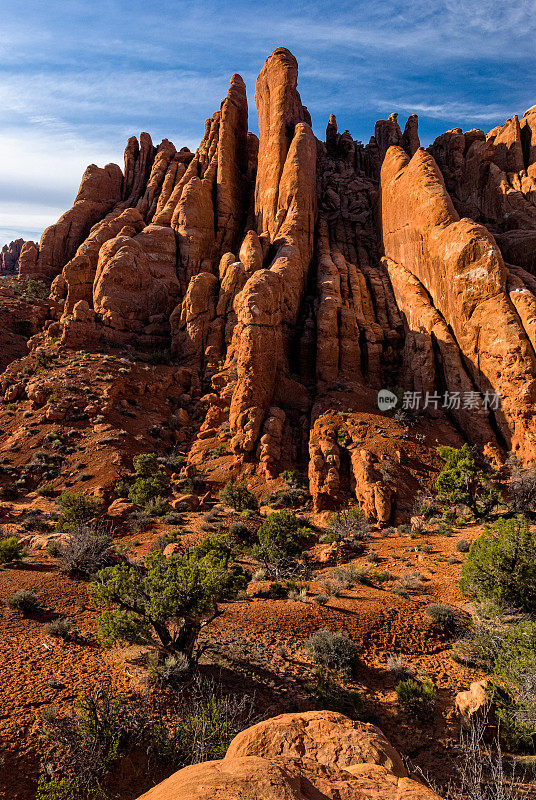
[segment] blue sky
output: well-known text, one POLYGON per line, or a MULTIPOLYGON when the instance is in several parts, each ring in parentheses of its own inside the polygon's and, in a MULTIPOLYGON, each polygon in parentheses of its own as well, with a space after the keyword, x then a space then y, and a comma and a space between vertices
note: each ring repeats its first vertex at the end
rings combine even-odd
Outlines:
POLYGON ((245 2, 178 2, 142 0, 62 0, 2 0, 0 18, 0 245, 16 237, 35 238, 71 204, 87 163, 121 162, 126 137, 147 129, 156 143, 167 136, 179 147, 186 145, 194 149, 202 136, 205 118, 218 108, 232 72, 239 72, 246 80, 250 102, 250 128, 255 131, 257 123, 253 99, 255 79, 267 55, 278 45, 292 49, 300 64, 299 90, 311 113, 316 134, 323 138, 329 113, 336 113, 339 128, 366 142, 372 134, 375 120, 398 110, 402 126, 408 113, 419 113, 421 141, 426 144, 451 126, 490 128, 536 103, 536 0, 384 0, 349 2, 245 2))

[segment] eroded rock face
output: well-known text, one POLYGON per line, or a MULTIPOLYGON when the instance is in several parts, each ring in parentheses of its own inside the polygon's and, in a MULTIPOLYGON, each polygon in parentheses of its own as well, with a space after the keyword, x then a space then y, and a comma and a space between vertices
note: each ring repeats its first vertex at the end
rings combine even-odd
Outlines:
POLYGON ((356 800, 384 798, 390 800, 438 800, 438 796, 422 785, 408 778, 400 757, 378 729, 371 725, 352 721, 342 715, 324 711, 282 715, 245 730, 233 740, 224 759, 195 765, 181 770, 142 796, 141 800, 208 800, 217 797, 223 800, 233 800, 238 797, 244 800, 356 800))
POLYGON ((355 498, 370 518, 384 525, 408 515, 417 489, 437 472, 436 441, 458 446, 464 437, 499 463, 510 448, 526 464, 536 457, 534 409, 536 390, 536 107, 489 131, 452 129, 437 139, 427 152, 420 147, 417 116, 411 114, 402 130, 395 113, 376 124, 374 135, 365 146, 338 130, 335 116, 329 116, 324 143, 315 137, 297 88, 299 66, 290 51, 278 47, 267 59, 257 81, 255 97, 259 118, 259 138, 248 132, 247 90, 241 77, 234 74, 220 108, 206 121, 204 135, 195 153, 164 140, 155 146, 147 132, 127 141, 123 172, 115 165, 87 168, 74 206, 44 233, 39 246, 26 241, 19 250, 19 275, 51 281, 51 297, 64 307, 58 334, 64 346, 83 347, 85 342, 170 351, 173 360, 188 373, 193 397, 206 397, 206 416, 189 453, 188 469, 195 470, 209 449, 224 441, 234 460, 229 477, 252 476, 259 484, 297 466, 306 475, 316 510, 333 509, 355 498), (432 407, 416 420, 418 436, 407 438, 407 419, 378 411, 377 391, 388 387, 434 397, 501 394, 500 407, 488 409, 481 403, 432 407))
POLYGON ((5 275, 12 275, 18 272, 20 251, 25 243, 23 239, 21 238, 10 242, 10 245, 4 245, 0 251, 0 274, 5 275))
MULTIPOLYGON (((388 151, 382 167, 382 222, 385 253, 393 261, 401 265, 422 284, 440 315, 452 331, 472 383, 482 393, 493 388, 502 398, 501 409, 495 416, 495 423, 510 448, 529 458, 535 455, 536 433, 530 411, 536 398, 536 357, 525 328, 507 290, 507 271, 499 248, 488 229, 466 218, 460 219, 448 194, 440 171, 431 155, 420 148, 411 159, 401 148, 392 147, 388 151)), ((406 316, 412 312, 405 307, 406 316)))

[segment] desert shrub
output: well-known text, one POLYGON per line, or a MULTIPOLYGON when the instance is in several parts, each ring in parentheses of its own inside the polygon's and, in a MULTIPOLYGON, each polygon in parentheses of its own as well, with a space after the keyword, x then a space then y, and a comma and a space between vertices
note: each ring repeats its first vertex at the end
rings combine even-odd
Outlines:
POLYGON ((216 459, 226 454, 227 452, 227 446, 222 442, 210 451, 210 456, 212 459, 216 459))
POLYGON ((230 524, 229 528, 229 532, 232 536, 242 540, 246 540, 251 537, 251 532, 245 524, 241 522, 235 522, 230 524))
POLYGON ((371 525, 369 524, 363 511, 356 507, 338 512, 330 517, 328 524, 328 532, 333 536, 332 541, 339 541, 343 540, 360 541, 364 540, 371 531, 371 525))
POLYGON ((54 362, 54 357, 41 347, 38 347, 35 351, 34 355, 36 368, 42 369, 46 369, 51 366, 54 362))
MULTIPOLYGON (((142 759, 140 765, 141 776, 146 777, 145 768, 165 770, 165 774, 188 765, 222 758, 235 735, 253 722, 253 699, 243 692, 238 695, 223 692, 214 681, 196 677, 178 689, 163 723, 160 708, 146 697, 117 695, 107 686, 86 693, 77 699, 71 715, 60 715, 56 708, 44 709, 43 716, 45 731, 45 754, 48 763, 61 765, 62 777, 41 778, 37 797, 41 800, 103 800, 109 796, 109 779, 123 757, 130 756, 130 771, 136 768, 142 752, 147 755, 148 762, 142 759)), ((176 659, 167 666, 172 671, 179 667, 176 659)))
POLYGON ((34 592, 24 589, 19 589, 7 599, 7 605, 11 608, 19 611, 24 615, 25 615, 35 612, 39 606, 38 598, 34 592))
POLYGON ((252 510, 256 510, 258 506, 255 496, 249 491, 245 483, 234 484, 230 480, 219 493, 219 497, 222 503, 240 512, 246 509, 252 510))
POLYGON ((329 600, 329 599, 328 595, 323 592, 320 593, 314 596, 313 601, 317 604, 321 606, 323 606, 327 604, 329 600))
POLYGON ((440 455, 445 460, 445 464, 436 481, 436 487, 439 500, 447 504, 449 510, 455 511, 459 506, 467 506, 477 519, 486 517, 499 502, 501 498, 500 491, 500 474, 485 461, 478 458, 474 451, 467 443, 459 449, 444 446, 439 448, 440 455))
POLYGON ((469 626, 463 630, 463 635, 456 643, 453 657, 459 662, 477 667, 491 673, 494 664, 503 646, 504 639, 507 634, 508 629, 500 615, 496 612, 483 614, 478 607, 477 613, 469 626))
POLYGON ((348 715, 355 719, 362 718, 364 705, 361 693, 355 690, 349 691, 340 685, 337 675, 327 668, 321 666, 316 669, 312 680, 306 683, 306 689, 313 695, 321 709, 326 709, 348 715))
POLYGON ((69 638, 72 627, 72 622, 67 618, 61 617, 46 624, 45 629, 46 633, 54 637, 65 639, 69 638))
POLYGON ((21 559, 23 550, 23 547, 19 540, 14 536, 8 536, 5 538, 0 539, 0 565, 21 559))
POLYGON ((374 551, 370 551, 367 555, 365 560, 369 563, 377 563, 379 560, 379 555, 378 553, 374 551))
POLYGON ((351 442, 351 438, 349 434, 346 430, 342 429, 338 429, 336 435, 336 440, 338 445, 342 447, 346 447, 351 442))
POLYGON ((103 790, 103 782, 112 765, 126 752, 133 749, 147 738, 147 709, 131 708, 124 696, 114 694, 110 687, 105 687, 90 691, 78 698, 72 715, 60 715, 55 708, 48 708, 43 715, 45 723, 46 747, 53 759, 59 755, 69 774, 65 780, 73 793, 65 796, 70 799, 98 796, 91 793, 103 790))
POLYGON ((457 542, 456 546, 456 550, 461 553, 469 552, 470 548, 470 542, 464 539, 462 539, 457 542))
POLYGON ((61 547, 60 543, 56 540, 47 541, 46 550, 51 557, 55 558, 60 556, 61 552, 61 547))
POLYGON ((419 682, 413 678, 409 678, 399 682, 396 687, 397 700, 400 706, 413 715, 419 716, 427 712, 434 705, 437 698, 437 691, 430 680, 419 682))
POLYGON ((155 350, 148 356, 147 360, 149 364, 156 365, 167 365, 171 364, 171 354, 169 350, 155 350))
POLYGON ((253 723, 253 699, 243 692, 236 694, 225 692, 213 681, 196 677, 186 699, 178 705, 176 715, 167 730, 160 728, 160 732, 157 736, 157 748, 175 768, 224 758, 231 741, 239 732, 253 723))
POLYGON ((307 492, 303 489, 298 487, 289 487, 289 488, 272 493, 266 500, 267 504, 276 509, 283 508, 295 507, 303 505, 308 496, 307 492))
POLYGON ((432 517, 436 510, 437 506, 437 501, 430 493, 422 491, 416 495, 412 509, 412 516, 420 516, 426 519, 432 517))
POLYGON ((418 572, 410 572, 404 574, 399 578, 399 582, 406 590, 417 591, 422 590, 423 586, 423 576, 418 572))
POLYGON ((297 486, 299 479, 298 473, 294 470, 285 470, 279 474, 279 478, 286 482, 290 486, 297 486))
POLYGON ((499 519, 492 528, 485 531, 472 545, 463 568, 460 583, 461 590, 464 595, 479 600, 491 600, 498 605, 511 606, 530 613, 536 612, 536 538, 531 534, 527 519, 520 517, 509 519, 499 519))
POLYGON ((177 492, 181 494, 192 494, 195 489, 194 484, 192 480, 183 480, 178 482, 175 486, 177 492))
POLYGON ((53 484, 51 482, 47 482, 37 487, 36 492, 37 495, 43 497, 54 497, 56 494, 53 484))
POLYGON ((536 741, 536 622, 524 621, 514 626, 503 639, 499 652, 493 666, 494 685, 499 689, 495 696, 498 717, 501 723, 501 731, 509 746, 518 749, 532 748, 536 741))
POLYGON ((469 730, 461 729, 457 755, 454 765, 454 780, 446 786, 431 787, 447 800, 528 800, 531 793, 523 773, 516 774, 515 767, 511 769, 512 764, 503 757, 500 740, 497 738, 489 743, 489 722, 484 713, 474 716, 469 730))
POLYGON ((153 519, 144 511, 139 510, 131 513, 128 518, 131 529, 137 532, 143 532, 149 530, 153 525, 153 519))
POLYGON ((416 671, 412 664, 406 661, 402 656, 397 655, 388 657, 386 664, 386 668, 394 677, 400 681, 403 681, 415 677, 416 671))
POLYGON ((164 457, 163 462, 168 468, 174 472, 178 472, 182 469, 186 462, 186 457, 182 455, 172 454, 164 457))
POLYGON ((428 605, 425 610, 426 615, 436 627, 446 632, 452 632, 463 627, 465 620, 459 610, 442 602, 436 602, 428 605))
POLYGON ((176 688, 189 674, 189 670, 190 664, 188 660, 183 654, 179 653, 180 654, 167 656, 163 662, 156 662, 151 668, 149 672, 151 681, 161 688, 176 688))
POLYGON ((201 629, 219 614, 218 603, 235 597, 247 584, 247 577, 238 565, 230 564, 228 556, 217 549, 217 545, 210 546, 203 543, 184 553, 175 553, 166 559, 160 550, 153 551, 146 560, 146 568, 138 568, 131 564, 122 564, 100 570, 89 591, 94 601, 106 607, 99 620, 98 639, 105 646, 111 646, 114 642, 122 640, 131 642, 154 641, 161 654, 170 655, 181 653, 191 662, 195 659, 194 651, 201 629))
POLYGON ((60 509, 60 514, 56 524, 57 531, 68 531, 80 524, 86 523, 101 512, 102 502, 96 498, 91 498, 82 494, 65 491, 60 494, 56 501, 60 509))
POLYGON ((161 521, 168 525, 179 525, 183 524, 184 520, 183 516, 177 511, 168 511, 162 516, 161 521))
POLYGON ((132 483, 131 479, 124 477, 119 477, 116 481, 114 485, 114 494, 119 498, 128 498, 129 493, 132 483))
POLYGON ((141 506, 146 506, 153 500, 169 495, 170 491, 170 484, 169 477, 158 462, 157 457, 153 454, 141 454, 134 457, 133 462, 136 477, 129 490, 128 496, 131 501, 141 506))
POLYGON ((362 567, 355 567, 354 565, 342 566, 341 565, 334 568, 329 574, 331 579, 337 583, 343 588, 350 588, 355 585, 358 584, 368 583, 368 570, 362 567))
POLYGON ((36 279, 30 278, 26 284, 26 292, 35 297, 42 299, 48 297, 49 291, 46 285, 43 281, 36 279))
POLYGON ((169 501, 165 498, 161 496, 157 496, 148 501, 145 506, 145 512, 151 517, 162 517, 162 518, 170 512, 171 508, 169 501))
POLYGON ((536 467, 530 467, 525 468, 513 457, 509 458, 510 470, 510 479, 508 484, 509 500, 509 506, 514 513, 528 516, 532 516, 536 510, 536 467))
POLYGON ((270 513, 260 527, 257 533, 259 544, 255 553, 267 562, 273 562, 298 555, 311 534, 310 530, 306 527, 298 517, 288 510, 270 513))
POLYGON ((316 631, 304 644, 306 650, 317 664, 340 673, 349 674, 356 662, 358 651, 357 645, 343 632, 334 633, 327 629, 316 631))
POLYGON ((62 571, 87 577, 93 575, 100 569, 117 561, 118 555, 112 540, 109 527, 102 523, 95 523, 91 524, 82 522, 69 529, 66 540, 59 545, 59 557, 62 571))

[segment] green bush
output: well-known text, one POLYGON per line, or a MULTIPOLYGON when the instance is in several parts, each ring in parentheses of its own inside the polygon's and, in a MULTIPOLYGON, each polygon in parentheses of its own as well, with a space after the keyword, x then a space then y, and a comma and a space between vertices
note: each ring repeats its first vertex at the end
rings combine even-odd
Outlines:
POLYGON ((8 537, 0 540, 0 565, 21 559, 23 549, 22 545, 17 538, 13 536, 8 537))
POLYGON ((257 510, 258 506, 255 496, 249 491, 245 483, 234 484, 230 480, 219 493, 219 497, 223 504, 240 512, 247 509, 252 510, 257 510))
POLYGON ((281 559, 290 558, 297 555, 301 552, 311 533, 298 517, 288 510, 270 513, 260 527, 257 533, 259 544, 256 551, 261 558, 269 562, 275 562, 281 559))
POLYGON ((407 680, 401 681, 396 686, 397 701, 405 710, 412 714, 417 716, 426 713, 435 704, 437 697, 437 691, 430 680, 426 680, 422 683, 412 678, 408 678, 407 680))
POLYGON ((317 664, 339 673, 349 674, 356 662, 358 650, 356 644, 343 632, 334 633, 326 628, 315 632, 305 643, 305 649, 317 664))
POLYGON ((119 640, 134 642, 155 640, 159 651, 166 655, 182 653, 191 663, 194 659, 194 649, 201 629, 219 614, 218 603, 235 597, 247 584, 247 577, 238 565, 228 565, 229 559, 226 553, 222 554, 218 551, 219 543, 210 545, 203 543, 186 553, 176 553, 167 558, 157 549, 147 557, 147 570, 139 569, 130 564, 123 564, 101 570, 90 588, 90 594, 96 602, 104 604, 107 609, 100 617, 98 638, 105 647, 119 640))
POLYGON ((511 606, 529 613, 536 613, 536 539, 531 533, 527 519, 519 518, 499 519, 492 528, 485 531, 472 545, 462 570, 460 586, 462 592, 465 596, 479 600, 490 600, 501 606, 511 606))
POLYGON ((151 501, 167 496, 170 492, 170 483, 169 478, 158 462, 157 457, 153 454, 141 454, 133 458, 133 465, 137 476, 130 488, 128 494, 130 500, 138 505, 145 506, 151 501))
POLYGON ((454 511, 459 506, 467 506, 477 519, 486 517, 501 499, 500 488, 500 473, 482 460, 478 460, 473 449, 466 443, 459 449, 444 446, 439 448, 440 455, 445 460, 445 464, 436 481, 436 487, 439 500, 448 504, 449 510, 454 511))
POLYGON ((100 513, 102 505, 101 501, 96 498, 91 498, 79 493, 63 491, 56 501, 61 510, 56 525, 57 531, 68 531, 81 523, 85 523, 100 513))
POLYGON ((35 350, 34 356, 36 368, 45 369, 51 366, 54 362, 54 356, 50 355, 47 351, 40 347, 35 350))
POLYGON ((32 613, 36 611, 39 605, 38 599, 34 592, 23 589, 18 590, 7 599, 7 605, 11 608, 19 611, 24 615, 32 613))
POLYGON ((502 734, 511 748, 518 749, 532 749, 536 741, 536 622, 524 621, 513 627, 504 639, 493 667, 493 685, 497 690, 494 698, 497 710, 497 715, 501 723, 502 734))

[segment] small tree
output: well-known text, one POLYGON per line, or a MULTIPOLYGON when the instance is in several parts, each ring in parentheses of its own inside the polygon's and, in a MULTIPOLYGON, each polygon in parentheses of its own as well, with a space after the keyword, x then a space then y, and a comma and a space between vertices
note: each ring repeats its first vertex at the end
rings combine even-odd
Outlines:
POLYGON ((235 597, 247 585, 247 578, 238 565, 227 566, 226 557, 214 550, 202 550, 195 547, 186 553, 176 553, 167 558, 157 549, 147 559, 146 568, 141 569, 127 563, 101 570, 90 588, 93 598, 107 607, 100 619, 98 635, 102 645, 109 646, 119 640, 134 642, 155 640, 159 649, 164 655, 182 653, 190 664, 194 657, 194 650, 200 630, 219 615, 218 603, 235 597))
POLYGON ((436 480, 438 499, 453 508, 462 505, 467 506, 477 519, 486 517, 501 499, 499 484, 500 474, 488 464, 476 457, 474 450, 466 443, 462 448, 440 447, 439 452, 446 464, 436 480))
POLYGON ((219 498, 225 505, 229 506, 239 512, 246 510, 256 510, 258 506, 255 496, 249 491, 245 483, 234 484, 230 480, 219 493, 219 498))
POLYGON ((493 528, 487 530, 472 544, 462 571, 460 586, 462 593, 467 596, 479 600, 492 600, 500 606, 513 606, 529 613, 536 613, 536 539, 531 533, 527 520, 522 517, 510 519, 498 519, 493 528))
POLYGON ((158 462, 157 457, 153 454, 141 454, 133 458, 133 465, 137 476, 128 493, 130 500, 140 506, 145 506, 157 498, 169 495, 170 489, 170 483, 168 475, 158 462))
POLYGON ((281 559, 290 558, 299 554, 302 550, 305 543, 311 534, 310 530, 302 523, 298 517, 288 510, 284 510, 272 513, 264 520, 257 533, 259 544, 256 552, 265 560, 269 562, 275 562, 281 559))

